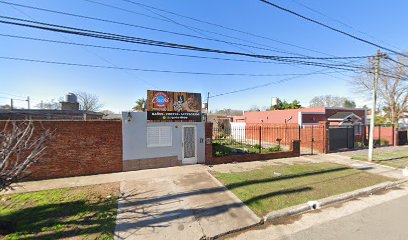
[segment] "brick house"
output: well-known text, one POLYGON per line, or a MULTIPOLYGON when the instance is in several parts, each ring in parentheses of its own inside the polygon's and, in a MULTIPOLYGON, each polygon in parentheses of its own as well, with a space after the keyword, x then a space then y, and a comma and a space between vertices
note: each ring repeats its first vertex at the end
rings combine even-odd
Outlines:
POLYGON ((286 110, 282 110, 250 112, 245 112, 245 122, 248 124, 260 124, 264 123, 275 124, 298 124, 302 127, 310 125, 318 125, 320 121, 328 121, 330 126, 347 125, 355 125, 355 135, 362 135, 362 130, 361 126, 366 123, 367 116, 366 110, 361 108, 344 108, 322 107, 320 108, 306 108, 286 110))
POLYGON ((319 124, 319 121, 328 121, 332 125, 357 124, 365 124, 366 116, 366 110, 358 108, 340 108, 322 107, 320 108, 306 108, 286 110, 263 111, 253 112, 245 112, 245 122, 249 124, 269 123, 278 124, 291 124, 296 123, 302 126, 307 125, 315 125, 319 124))

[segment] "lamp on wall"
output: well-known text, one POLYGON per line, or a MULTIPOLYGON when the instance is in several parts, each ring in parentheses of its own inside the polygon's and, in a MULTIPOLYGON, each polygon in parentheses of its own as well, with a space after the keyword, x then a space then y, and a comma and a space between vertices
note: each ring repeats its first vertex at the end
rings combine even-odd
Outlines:
POLYGON ((128 112, 127 117, 127 122, 131 122, 132 118, 131 112, 128 112))

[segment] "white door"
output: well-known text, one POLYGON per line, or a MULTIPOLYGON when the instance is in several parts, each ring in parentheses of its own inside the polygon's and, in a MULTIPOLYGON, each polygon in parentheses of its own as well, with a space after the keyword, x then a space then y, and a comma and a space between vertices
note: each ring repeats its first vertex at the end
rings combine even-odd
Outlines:
POLYGON ((184 164, 196 164, 197 162, 197 146, 196 137, 197 135, 196 130, 196 126, 193 126, 188 125, 182 127, 182 133, 182 162, 184 164))

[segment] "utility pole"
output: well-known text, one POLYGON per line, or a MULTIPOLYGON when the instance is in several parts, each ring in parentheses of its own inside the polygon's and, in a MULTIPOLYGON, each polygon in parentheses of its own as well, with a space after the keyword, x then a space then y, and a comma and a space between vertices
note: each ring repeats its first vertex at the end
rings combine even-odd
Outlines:
POLYGON ((374 79, 372 97, 371 120, 370 118, 369 140, 368 158, 369 162, 373 160, 373 154, 374 138, 375 118, 376 103, 377 97, 377 92, 380 67, 380 58, 384 58, 388 57, 386 55, 381 53, 379 49, 376 55, 374 58, 374 79))
POLYGON ((27 101, 28 111, 30 108, 30 98, 31 97, 27 96, 27 100, 25 101, 27 101))
POLYGON ((209 102, 210 94, 208 91, 207 98, 207 103, 206 106, 207 104, 206 108, 207 112, 206 122, 208 122, 209 108, 209 102))
POLYGON ((13 98, 9 99, 11 100, 10 104, 11 103, 10 105, 10 109, 13 110, 14 106, 13 102, 13 98))

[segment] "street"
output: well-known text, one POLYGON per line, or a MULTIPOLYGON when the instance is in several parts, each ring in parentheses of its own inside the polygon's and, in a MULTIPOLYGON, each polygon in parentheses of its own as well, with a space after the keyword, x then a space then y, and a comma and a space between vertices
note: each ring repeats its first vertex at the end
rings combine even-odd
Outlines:
POLYGON ((325 239, 323 240, 361 240, 365 239, 376 240, 402 240, 408 238, 408 230, 407 226, 408 218, 408 197, 407 184, 403 188, 389 191, 386 194, 374 195, 339 205, 309 213, 283 221, 265 226, 258 229, 245 232, 234 236, 231 236, 227 239, 270 239, 293 240, 325 239))

